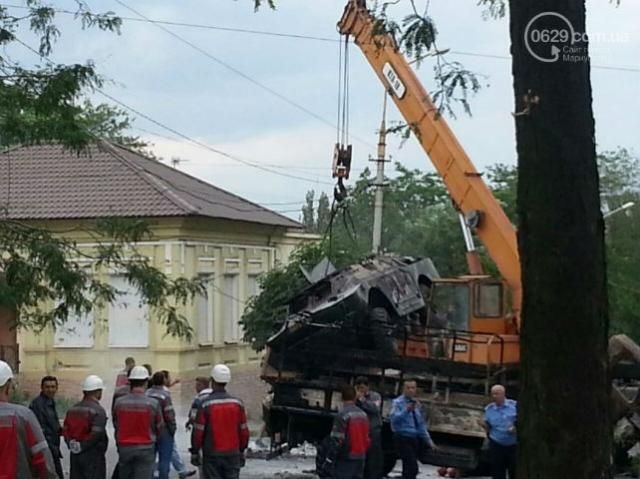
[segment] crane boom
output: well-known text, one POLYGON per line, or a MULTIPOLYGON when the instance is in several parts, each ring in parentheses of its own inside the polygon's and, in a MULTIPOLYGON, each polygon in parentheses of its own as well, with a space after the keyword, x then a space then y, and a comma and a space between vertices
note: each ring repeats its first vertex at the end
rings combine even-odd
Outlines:
POLYGON ((521 303, 521 283, 520 264, 517 246, 516 230, 451 130, 404 56, 400 53, 394 38, 389 34, 376 32, 376 19, 367 10, 365 0, 350 0, 338 25, 340 33, 352 36, 380 79, 387 88, 393 100, 441 177, 456 208, 464 215, 484 245, 499 271, 511 290, 513 311, 518 317, 521 303))

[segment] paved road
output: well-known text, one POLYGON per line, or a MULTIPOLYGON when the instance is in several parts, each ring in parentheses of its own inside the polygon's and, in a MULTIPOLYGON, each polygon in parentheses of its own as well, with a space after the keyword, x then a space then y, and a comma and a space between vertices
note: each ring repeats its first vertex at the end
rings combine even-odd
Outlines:
MULTIPOLYGON (((263 459, 248 459, 245 467, 241 472, 241 479, 313 479, 317 476, 311 474, 315 467, 314 457, 286 456, 267 461, 263 459)), ((187 417, 181 413, 178 418, 179 428, 176 437, 178 444, 178 448, 185 463, 190 468, 189 460, 190 456, 188 451, 190 435, 183 427, 187 417)), ((110 477, 118 458, 113 438, 113 429, 108 425, 109 441, 109 448, 107 454, 108 477, 110 477)), ((434 467, 421 465, 419 479, 429 479, 439 477, 434 467)), ((69 473, 69 454, 63 444, 63 467, 67 476, 69 473)), ((401 471, 399 466, 391 473, 390 478, 399 478, 401 471)), ((171 477, 178 478, 177 473, 172 470, 171 477)), ((198 474, 193 477, 198 478, 198 474)))

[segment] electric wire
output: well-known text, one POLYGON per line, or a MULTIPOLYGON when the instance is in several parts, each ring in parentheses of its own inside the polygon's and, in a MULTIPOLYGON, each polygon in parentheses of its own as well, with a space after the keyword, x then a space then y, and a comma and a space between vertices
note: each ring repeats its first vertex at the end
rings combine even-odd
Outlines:
MULTIPOLYGON (((336 126, 330 121, 300 104, 294 101, 272 88, 257 80, 235 67, 212 54, 208 51, 202 48, 162 25, 155 23, 149 18, 137 10, 129 6, 121 0, 113 0, 117 3, 137 15, 182 43, 190 47, 219 65, 230 71, 293 107, 294 108, 329 126, 333 129, 336 126)), ((354 138, 364 145, 372 146, 368 141, 354 137, 354 138)))
MULTIPOLYGON (((153 23, 163 25, 199 29, 230 32, 235 33, 268 36, 286 38, 301 40, 308 40, 329 43, 338 43, 342 40, 328 37, 299 34, 283 32, 276 32, 243 28, 229 27, 214 25, 189 22, 182 22, 154 19, 145 19, 118 15, 123 20, 141 23, 153 23)), ((450 50, 449 53, 457 55, 464 56, 505 60, 510 60, 511 56, 505 55, 489 54, 474 52, 455 50, 450 50)), ((640 73, 640 68, 627 66, 611 65, 602 65, 594 64, 590 68, 633 73, 640 73)), ((0 3, 0 7, 30 10, 28 6, 5 3, 0 3)), ((53 8, 53 12, 73 16, 77 16, 77 11, 53 8)))

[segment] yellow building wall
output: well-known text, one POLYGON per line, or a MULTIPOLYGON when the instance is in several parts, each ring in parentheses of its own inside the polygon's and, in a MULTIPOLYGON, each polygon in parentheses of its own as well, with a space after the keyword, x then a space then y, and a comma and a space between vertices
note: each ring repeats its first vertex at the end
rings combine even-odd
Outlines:
MULTIPOLYGON (((197 307, 195 303, 180 307, 180 311, 190 322, 194 330, 194 338, 190 341, 165 335, 164 327, 155 321, 152 310, 149 315, 149 346, 145 348, 115 348, 109 346, 109 329, 108 307, 94 310, 94 347, 59 347, 54 344, 54 330, 50 329, 38 334, 31 331, 20 331, 18 339, 21 351, 20 367, 23 384, 28 390, 36 391, 41 377, 50 374, 58 376, 63 396, 79 395, 79 383, 87 374, 99 374, 109 385, 113 385, 117 372, 122 368, 125 357, 133 356, 138 364, 149 363, 155 370, 166 369, 181 379, 183 393, 190 396, 194 378, 199 375, 208 376, 212 366, 220 362, 228 364, 234 372, 257 377, 260 356, 241 340, 234 344, 225 343, 225 318, 223 307, 225 296, 221 286, 225 273, 238 274, 237 302, 240 316, 248 299, 249 277, 268 271, 278 263, 284 263, 298 244, 317 237, 277 227, 200 218, 148 219, 153 238, 135 245, 138 252, 152 259, 153 265, 172 277, 193 277, 200 274, 214 275, 213 297, 214 311, 213 344, 200 345, 198 339, 197 307)), ((79 230, 72 238, 81 248, 90 250, 94 246, 92 238, 79 230)), ((43 223, 53 231, 66 231, 79 224, 69 221, 43 223)), ((108 281, 108 271, 94 272, 104 281, 108 281)))

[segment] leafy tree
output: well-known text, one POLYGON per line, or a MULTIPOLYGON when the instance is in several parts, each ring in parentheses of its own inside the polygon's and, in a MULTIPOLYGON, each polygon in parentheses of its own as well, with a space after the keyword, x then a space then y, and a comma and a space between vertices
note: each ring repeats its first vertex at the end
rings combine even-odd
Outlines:
POLYGON ((607 251, 607 275, 609 290, 609 311, 612 333, 624 333, 630 335, 636 342, 640 342, 640 291, 637 287, 637 272, 640 268, 640 252, 637 247, 640 240, 640 217, 637 209, 640 204, 640 190, 638 182, 640 177, 640 159, 624 148, 618 150, 603 152, 597 157, 601 179, 601 194, 603 203, 611 211, 629 202, 634 202, 635 206, 622 213, 617 213, 605 219, 607 251))
POLYGON ((301 221, 306 230, 310 232, 316 232, 315 211, 314 205, 315 191, 311 190, 306 193, 305 199, 305 203, 302 207, 301 214, 302 212, 302 217, 301 221))
POLYGON ((519 253, 522 267, 523 294, 520 375, 521 395, 518 406, 518 474, 521 479, 565 479, 569 470, 574 477, 589 479, 609 478, 612 431, 608 412, 610 385, 608 372, 607 337, 609 327, 604 231, 600 204, 588 43, 583 40, 572 42, 571 48, 577 48, 587 61, 560 61, 546 64, 533 57, 525 44, 526 32, 533 19, 541 15, 537 28, 555 28, 555 20, 543 14, 551 11, 559 15, 578 32, 586 32, 585 0, 509 0, 509 9, 514 85, 514 105, 519 175, 517 200, 519 253))
POLYGON ((195 295, 205 293, 201 282, 182 279, 172 280, 151 265, 149 258, 139 253, 135 244, 151 237, 147 226, 143 221, 103 220, 95 222, 91 232, 102 241, 94 248, 87 250, 78 246, 75 242, 58 237, 44 229, 33 227, 27 224, 5 219, 0 222, 0 245, 3 253, 0 257, 0 269, 3 273, 0 282, 0 304, 18 310, 19 327, 41 331, 50 326, 58 326, 64 323, 70 314, 81 315, 90 311, 95 307, 114 301, 120 292, 108 284, 102 282, 93 274, 103 270, 115 269, 123 271, 126 279, 140 290, 146 304, 154 310, 159 322, 166 327, 166 332, 173 336, 191 338, 192 329, 186 318, 178 313, 177 306, 191 300, 195 295), (78 264, 78 260, 90 260, 93 268, 89 271, 78 264), (54 302, 55 306, 49 306, 46 302, 54 302))
POLYGON ((516 202, 517 194, 517 178, 518 172, 516 166, 498 163, 487 168, 487 179, 496 198, 513 224, 517 224, 516 202))
POLYGON ((101 104, 94 106, 90 101, 85 100, 79 113, 78 117, 81 127, 95 137, 109 140, 117 144, 122 145, 134 150, 144 152, 149 145, 137 136, 132 136, 125 133, 130 130, 133 120, 125 110, 106 104, 101 104))
MULTIPOLYGON (((152 266, 147 259, 136 250, 135 243, 150 236, 148 228, 141 222, 120 220, 100 221, 87 228, 98 245, 89 251, 40 227, 13 220, 3 204, 4 211, 0 220, 0 305, 17 310, 15 326, 39 331, 65 322, 70 314, 81 314, 100 304, 112 301, 120 293, 101 281, 78 264, 78 259, 91 260, 96 270, 112 268, 122 270, 128 281, 141 291, 144 302, 154 310, 159 321, 170 335, 186 338, 192 337, 192 330, 186 318, 179 314, 177 307, 204 291, 198 280, 179 279, 173 280, 152 266)), ((54 44, 61 34, 55 23, 55 10, 40 0, 26 0, 27 13, 19 17, 10 14, 8 7, 0 6, 0 144, 4 149, 13 145, 56 142, 79 151, 96 141, 98 137, 120 142, 138 148, 143 146, 139 140, 124 133, 131 121, 120 110, 104 105, 93 106, 82 99, 87 91, 100 86, 103 80, 96 74, 93 64, 56 65, 48 59, 54 44), (23 24, 40 38, 38 52, 43 64, 30 69, 14 61, 8 52, 10 47, 31 48, 16 35, 23 24)), ((97 28, 118 33, 122 21, 112 13, 94 14, 83 0, 77 0, 77 18, 84 28, 97 28)))
MULTIPOLYGON (((56 141, 75 148, 82 148, 93 140, 91 132, 86 129, 86 120, 82 118, 83 105, 79 101, 85 90, 98 87, 102 84, 102 79, 98 76, 92 63, 65 65, 57 65, 46 59, 52 52, 54 43, 62 35, 56 25, 54 8, 39 0, 26 0, 27 13, 19 17, 10 14, 8 7, 0 6, 0 45, 6 52, 9 47, 31 48, 16 35, 22 25, 27 25, 40 39, 38 52, 44 60, 42 66, 28 68, 16 62, 7 54, 0 55, 0 146, 56 141)), ((94 27, 108 31, 119 32, 122 21, 112 13, 93 14, 83 0, 77 0, 77 17, 84 28, 94 27)))
POLYGON ((310 189, 305 196, 305 203, 301 209, 301 221, 307 231, 319 234, 323 234, 326 232, 331 220, 331 207, 328 196, 325 192, 322 191, 317 201, 317 206, 316 208, 315 191, 310 189))
MULTIPOLYGON (((327 242, 322 242, 303 244, 293 253, 286 264, 281 265, 259 277, 261 293, 251 298, 243 316, 241 322, 244 332, 244 340, 250 343, 255 350, 263 349, 268 338, 280 328, 287 316, 287 303, 302 288, 308 284, 301 268, 309 270, 318 264, 327 254, 327 242)), ((354 258, 342 253, 331 258, 337 267, 343 267, 353 262, 354 258)))
POLYGON ((328 227, 330 221, 331 215, 331 207, 329 199, 326 193, 322 192, 319 197, 317 209, 316 214, 316 232, 320 234, 324 234, 328 227))

